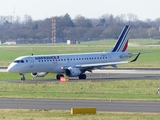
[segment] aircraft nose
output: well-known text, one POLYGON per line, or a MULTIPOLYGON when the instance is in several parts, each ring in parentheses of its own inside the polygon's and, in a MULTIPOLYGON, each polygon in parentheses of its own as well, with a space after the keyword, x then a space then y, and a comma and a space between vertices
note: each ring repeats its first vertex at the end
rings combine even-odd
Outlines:
POLYGON ((7 69, 8 72, 14 72, 15 70, 15 66, 12 64, 10 64, 7 69))

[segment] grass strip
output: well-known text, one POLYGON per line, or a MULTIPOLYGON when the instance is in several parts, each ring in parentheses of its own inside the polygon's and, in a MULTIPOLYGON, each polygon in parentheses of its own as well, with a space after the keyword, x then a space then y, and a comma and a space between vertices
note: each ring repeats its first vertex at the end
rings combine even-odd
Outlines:
POLYGON ((145 113, 137 112, 139 113, 134 112, 128 113, 130 112, 98 112, 95 114, 87 115, 71 115, 71 113, 68 109, 68 111, 48 110, 28 110, 18 109, 14 110, 4 109, 5 110, 0 110, 0 119, 15 120, 52 120, 50 119, 59 120, 68 120, 72 119, 79 120, 113 120, 113 119, 117 120, 147 120, 145 119, 154 120, 159 120, 160 116, 160 113, 145 113))
POLYGON ((158 95, 158 89, 160 86, 160 80, 121 80, 117 81, 94 81, 70 82, 62 83, 58 82, 34 83, 11 83, 1 82, 0 85, 0 97, 3 98, 31 98, 50 99, 78 99, 105 100, 111 100, 109 99, 116 100, 128 100, 149 101, 160 101, 160 95, 158 95), (83 92, 81 92, 81 85, 83 88, 83 92))

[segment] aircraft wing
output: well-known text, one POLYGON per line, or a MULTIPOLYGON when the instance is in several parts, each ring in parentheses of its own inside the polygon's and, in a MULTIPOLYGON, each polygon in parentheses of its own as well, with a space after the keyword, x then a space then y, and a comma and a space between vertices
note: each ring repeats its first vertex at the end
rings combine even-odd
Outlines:
MULTIPOLYGON (((138 58, 141 53, 138 53, 136 57, 131 61, 127 61, 113 62, 104 63, 100 63, 86 64, 81 64, 73 66, 81 69, 89 69, 87 68, 92 69, 97 67, 108 66, 118 67, 115 65, 120 64, 128 64, 130 62, 135 62, 138 58)), ((64 70, 69 68, 70 67, 72 66, 63 66, 60 68, 64 70)))
POLYGON ((102 63, 90 64, 86 64, 76 65, 76 67, 83 68, 94 67, 107 66, 114 66, 118 64, 127 64, 128 62, 129 61, 124 61, 122 62, 116 62, 102 63))
POLYGON ((130 62, 135 62, 138 58, 141 53, 138 53, 136 57, 131 61, 128 61, 116 62, 102 63, 89 64, 85 64, 77 65, 75 66, 81 68, 85 68, 94 67, 92 68, 96 67, 107 66, 111 66, 116 67, 117 64, 128 64, 130 62))

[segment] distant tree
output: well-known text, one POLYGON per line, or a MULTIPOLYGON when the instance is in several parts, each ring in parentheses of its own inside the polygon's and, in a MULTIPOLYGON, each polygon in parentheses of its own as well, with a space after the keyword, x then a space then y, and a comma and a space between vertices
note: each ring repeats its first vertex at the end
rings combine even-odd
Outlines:
POLYGON ((134 21, 134 22, 138 20, 138 19, 137 15, 135 15, 130 13, 128 14, 127 15, 129 21, 134 21))
POLYGON ((106 21, 103 17, 101 20, 100 18, 100 24, 103 24, 104 25, 106 21))
POLYGON ((158 33, 160 32, 155 29, 157 28, 152 28, 154 27, 148 29, 148 36, 149 38, 153 38, 159 36, 160 34, 158 33))
MULTIPOLYGON (((103 15, 99 18, 92 18, 90 19, 80 15, 76 16, 73 20, 67 12, 65 15, 59 16, 55 16, 56 20, 56 35, 57 39, 62 38, 66 38, 64 39, 70 38, 74 39, 87 38, 102 38, 100 39, 109 38, 117 38, 125 25, 130 25, 131 27, 130 37, 133 38, 159 38, 160 34, 159 30, 160 24, 160 18, 155 19, 157 20, 152 21, 151 19, 147 19, 144 21, 138 20, 137 16, 133 14, 122 14, 115 17, 113 15, 109 14, 105 14, 103 15)), ((23 19, 19 17, 14 17, 14 23, 12 16, 0 16, 0 38, 1 40, 16 39, 20 38, 27 39, 31 38, 36 39, 40 39, 51 38, 52 36, 52 28, 51 26, 52 22, 52 18, 48 18, 43 20, 34 21, 30 15, 24 15, 23 19)))
POLYGON ((85 37, 88 38, 99 38, 100 36, 99 35, 103 32, 104 28, 100 27, 93 27, 95 28, 91 28, 85 33, 85 37))
POLYGON ((67 12, 63 17, 63 20, 65 24, 66 22, 65 26, 68 27, 74 27, 74 23, 73 22, 71 19, 71 18, 67 12))
POLYGON ((125 23, 127 20, 126 19, 126 15, 124 14, 122 14, 115 17, 115 19, 116 23, 120 25, 125 23))
POLYGON ((90 20, 80 15, 76 16, 76 18, 74 20, 76 26, 79 27, 92 27, 92 24, 90 20))

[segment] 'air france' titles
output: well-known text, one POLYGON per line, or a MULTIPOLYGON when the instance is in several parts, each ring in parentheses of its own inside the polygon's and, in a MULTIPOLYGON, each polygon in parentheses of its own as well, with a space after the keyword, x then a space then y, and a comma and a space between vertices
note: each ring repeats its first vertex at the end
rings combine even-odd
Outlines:
POLYGON ((39 60, 48 59, 59 59, 59 56, 44 56, 42 57, 35 57, 35 60, 39 60))

